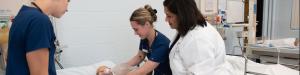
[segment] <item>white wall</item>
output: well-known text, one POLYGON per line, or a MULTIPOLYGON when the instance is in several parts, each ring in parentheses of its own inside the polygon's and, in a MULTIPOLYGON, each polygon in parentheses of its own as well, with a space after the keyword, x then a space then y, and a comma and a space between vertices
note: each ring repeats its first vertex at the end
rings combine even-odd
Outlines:
POLYGON ((62 54, 61 61, 64 67, 70 67, 77 66, 86 65, 107 60, 112 61, 116 63, 120 63, 127 60, 137 53, 138 49, 139 41, 139 37, 135 35, 133 31, 130 26, 129 18, 132 12, 136 9, 145 5, 146 4, 150 4, 154 8, 158 9, 158 22, 155 23, 155 27, 160 31, 165 34, 172 40, 176 30, 171 30, 169 26, 165 21, 165 17, 163 9, 162 0, 72 0, 69 4, 69 10, 61 19, 57 19, 56 26, 58 33, 57 37, 61 42, 62 44, 68 46, 64 50, 62 54))
MULTIPOLYGON (((10 15, 16 15, 20 8, 23 4, 29 4, 27 3, 31 0, 0 0, 0 10, 8 10, 11 12, 9 13, 5 13, 5 14, 10 15)), ((0 13, 1 14, 2 14, 4 13, 0 13)))

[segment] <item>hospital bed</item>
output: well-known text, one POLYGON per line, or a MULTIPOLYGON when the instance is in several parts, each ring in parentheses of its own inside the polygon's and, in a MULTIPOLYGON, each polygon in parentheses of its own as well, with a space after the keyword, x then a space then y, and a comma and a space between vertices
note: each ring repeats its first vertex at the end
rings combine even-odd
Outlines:
MULTIPOLYGON (((279 64, 267 65, 254 62, 249 60, 247 64, 247 75, 299 75, 299 71, 283 66, 279 64)), ((110 61, 104 61, 102 62, 101 62, 85 66, 82 66, 69 68, 58 70, 57 71, 57 75, 95 75, 96 73, 97 68, 102 65, 104 65, 110 67, 114 67, 115 65, 116 64, 110 61)), ((237 56, 233 56, 227 55, 226 57, 226 61, 224 65, 225 68, 232 71, 230 72, 234 75, 243 75, 244 73, 244 58, 237 56)))
MULTIPOLYGON (((299 71, 295 70, 279 64, 262 64, 254 62, 255 61, 248 60, 247 65, 247 69, 246 74, 249 75, 299 75, 299 71)), ((233 75, 243 75, 245 71, 244 70, 244 66, 245 68, 244 63, 245 63, 244 58, 237 56, 231 56, 227 55, 226 58, 226 63, 229 63, 228 69, 233 69, 233 73, 234 72, 236 73, 233 75)))
POLYGON ((99 67, 100 66, 114 67, 115 65, 116 64, 110 61, 103 61, 101 62, 89 65, 84 66, 74 67, 63 69, 57 70, 56 73, 57 71, 57 75, 96 75, 96 71, 99 67))
POLYGON ((272 63, 276 63, 280 64, 294 66, 298 66, 299 68, 299 48, 282 48, 266 47, 249 47, 249 51, 250 49, 253 55, 253 58, 257 59, 261 59, 259 60, 267 62, 272 63))
POLYGON ((270 56, 279 57, 286 58, 290 58, 299 59, 299 48, 284 48, 268 47, 252 47, 248 48, 251 49, 253 54, 261 55, 270 56))
POLYGON ((273 40, 269 40, 264 43, 260 44, 255 44, 249 45, 248 50, 249 57, 253 59, 257 59, 261 61, 261 63, 272 63, 281 64, 287 66, 292 67, 299 70, 299 50, 299 44, 298 46, 293 45, 295 39, 291 38, 287 38, 285 39, 273 40))

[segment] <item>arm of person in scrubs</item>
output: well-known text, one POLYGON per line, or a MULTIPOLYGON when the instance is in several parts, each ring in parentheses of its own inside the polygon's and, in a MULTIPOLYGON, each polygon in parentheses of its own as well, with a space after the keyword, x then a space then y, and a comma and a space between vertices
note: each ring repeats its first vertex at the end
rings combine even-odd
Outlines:
POLYGON ((136 55, 132 58, 125 64, 127 64, 131 66, 135 66, 142 62, 145 58, 145 56, 146 54, 140 50, 139 51, 137 54, 138 55, 136 55))
POLYGON ((40 49, 34 50, 30 52, 26 53, 26 57, 28 64, 30 72, 30 75, 48 75, 48 71, 49 59, 49 49, 47 48, 42 48, 40 49))
POLYGON ((128 75, 146 75, 154 70, 159 64, 159 63, 149 60, 147 61, 146 61, 144 65, 135 70, 134 70, 130 72, 126 74, 128 75))

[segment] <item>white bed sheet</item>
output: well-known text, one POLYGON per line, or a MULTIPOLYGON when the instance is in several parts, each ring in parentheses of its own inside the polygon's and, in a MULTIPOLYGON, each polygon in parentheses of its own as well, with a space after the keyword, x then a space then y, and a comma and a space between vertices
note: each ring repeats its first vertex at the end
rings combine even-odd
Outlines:
MULTIPOLYGON (((257 63, 254 62, 249 60, 247 66, 248 66, 247 71, 253 72, 270 75, 299 75, 299 71, 292 69, 289 68, 278 64, 270 65, 261 64, 257 63)), ((113 62, 109 61, 104 61, 90 65, 77 67, 74 67, 65 69, 57 70, 57 75, 96 75, 96 71, 99 66, 104 65, 110 67, 114 67, 115 65, 113 62)), ((243 58, 236 56, 231 56, 227 55, 225 61, 226 59, 226 62, 223 67, 233 75, 243 75, 244 73, 244 58, 243 58)), ((249 75, 255 75, 253 74, 246 74, 249 75)))
MULTIPOLYGON (((292 69, 289 68, 279 64, 276 64, 268 65, 256 63, 250 60, 248 60, 247 67, 247 71, 250 72, 254 72, 263 74, 272 75, 299 75, 299 71, 292 69)), ((226 63, 230 65, 225 66, 228 68, 226 69, 230 69, 233 70, 234 73, 231 74, 238 75, 243 75, 244 71, 244 58, 235 56, 231 56, 227 55, 226 58, 226 63)), ((250 75, 255 75, 253 74, 247 74, 250 75)))
POLYGON ((115 65, 116 64, 110 61, 103 61, 101 62, 85 66, 73 67, 65 69, 61 69, 56 71, 57 73, 57 75, 96 75, 96 71, 100 65, 101 66, 114 67, 115 65))

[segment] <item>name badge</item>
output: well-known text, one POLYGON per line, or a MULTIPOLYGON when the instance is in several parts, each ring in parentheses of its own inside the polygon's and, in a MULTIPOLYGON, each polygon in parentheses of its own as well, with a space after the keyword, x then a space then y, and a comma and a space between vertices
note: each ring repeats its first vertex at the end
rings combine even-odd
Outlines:
POLYGON ((148 53, 149 53, 149 51, 145 49, 142 49, 143 52, 148 53))

